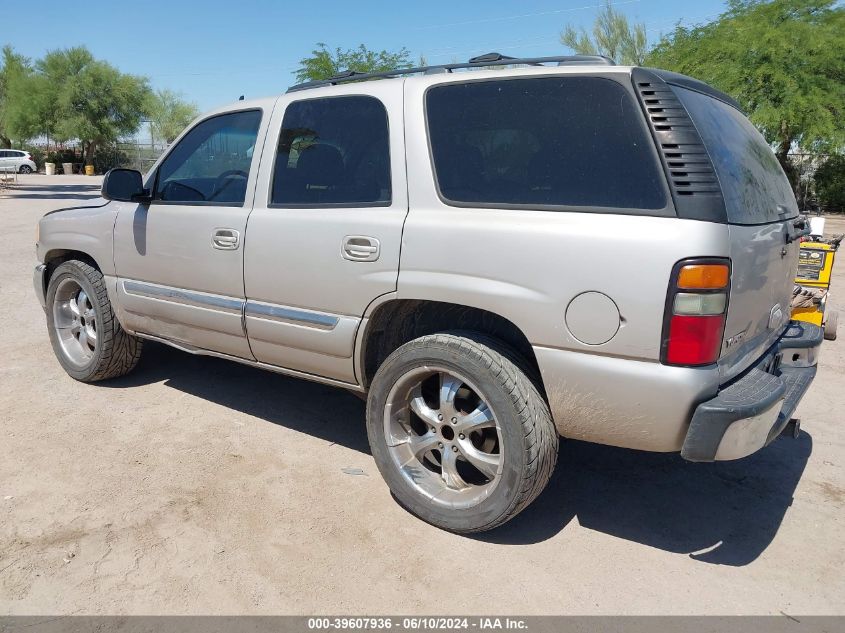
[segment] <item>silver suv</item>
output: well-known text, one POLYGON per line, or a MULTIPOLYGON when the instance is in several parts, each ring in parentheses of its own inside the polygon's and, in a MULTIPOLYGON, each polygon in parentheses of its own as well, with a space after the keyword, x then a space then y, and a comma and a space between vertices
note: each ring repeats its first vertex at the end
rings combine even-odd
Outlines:
POLYGON ((105 176, 101 200, 47 214, 40 222, 35 288, 46 311, 49 336, 60 364, 76 380, 90 382, 122 376, 136 366, 145 339, 367 394, 367 430, 374 460, 398 502, 431 524, 457 532, 486 531, 514 517, 544 489, 555 467, 559 436, 643 450, 678 452, 691 461, 734 459, 754 453, 779 435, 814 377, 822 330, 788 318, 800 238, 806 231, 788 181, 768 145, 729 97, 692 78, 657 70, 616 66, 604 58, 571 57, 514 60, 493 54, 462 63, 372 75, 351 73, 294 87, 280 97, 240 102, 205 115, 191 125, 147 174, 115 168, 105 176))

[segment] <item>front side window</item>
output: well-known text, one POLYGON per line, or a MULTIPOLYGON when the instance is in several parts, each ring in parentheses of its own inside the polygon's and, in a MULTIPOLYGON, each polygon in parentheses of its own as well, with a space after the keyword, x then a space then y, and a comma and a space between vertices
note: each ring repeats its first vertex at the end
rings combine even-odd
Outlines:
POLYGON ((248 178, 261 118, 261 111, 252 110, 216 116, 199 123, 184 137, 159 166, 154 195, 155 200, 193 204, 213 203, 238 206, 244 203, 248 178))
POLYGON ((626 89, 615 82, 601 77, 555 77, 477 81, 437 86, 427 91, 426 107, 431 149, 438 187, 444 200, 460 205, 541 208, 569 207, 656 210, 666 207, 665 184, 650 135, 644 125, 640 109, 626 89))
POLYGON ((388 120, 385 108, 379 100, 366 96, 345 96, 297 101, 287 106, 284 116, 277 151, 271 197, 271 204, 289 206, 385 206, 390 204, 391 188, 388 120))

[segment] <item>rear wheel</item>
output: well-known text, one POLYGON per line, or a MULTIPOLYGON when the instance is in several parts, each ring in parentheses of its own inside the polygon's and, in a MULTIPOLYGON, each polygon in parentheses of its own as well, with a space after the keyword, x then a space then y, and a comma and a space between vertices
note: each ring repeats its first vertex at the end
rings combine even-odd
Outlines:
POLYGON ((33 172, 31 171, 33 171, 31 167, 27 165, 22 165, 19 170, 19 173, 24 174, 28 174, 33 172))
POLYGON ((838 311, 831 311, 827 316, 824 323, 824 338, 827 340, 836 340, 837 335, 838 317, 838 311))
POLYGON ((114 314, 107 293, 101 272, 83 261, 72 260, 59 265, 51 276, 47 293, 47 317, 50 340, 57 358, 67 373, 75 379, 85 382, 93 382, 121 376, 132 370, 139 360, 143 341, 124 332, 114 314))
POLYGON ((464 331, 420 337, 402 346, 390 355, 376 373, 368 398, 368 435, 375 462, 397 500, 418 517, 439 527, 456 532, 476 532, 492 529, 516 516, 546 487, 557 458, 558 436, 546 404, 534 384, 512 360, 512 353, 484 336, 464 331))

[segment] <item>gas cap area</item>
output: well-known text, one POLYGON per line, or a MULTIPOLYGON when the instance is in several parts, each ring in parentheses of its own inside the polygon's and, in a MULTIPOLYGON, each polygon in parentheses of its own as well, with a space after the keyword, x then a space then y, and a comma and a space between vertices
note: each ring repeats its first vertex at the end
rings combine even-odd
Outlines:
POLYGON ((606 343, 614 337, 620 328, 621 320, 618 308, 613 300, 605 294, 597 291, 589 291, 577 295, 568 305, 565 316, 566 325, 573 337, 584 344, 597 345, 606 343))

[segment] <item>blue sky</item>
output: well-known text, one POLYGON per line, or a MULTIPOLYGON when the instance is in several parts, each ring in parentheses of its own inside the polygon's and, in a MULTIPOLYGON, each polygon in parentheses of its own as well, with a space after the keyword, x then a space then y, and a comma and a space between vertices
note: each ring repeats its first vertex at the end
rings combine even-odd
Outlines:
MULTIPOLYGON (((430 63, 445 63, 492 51, 525 57, 570 53, 557 38, 564 24, 590 26, 602 0, 523 1, 451 2, 429 0, 425 2, 305 1, 292 2, 212 0, 188 2, 149 0, 139 3, 92 0, 71 2, 43 1, 32 2, 4 2, 0 15, 0 43, 9 44, 24 55, 35 59, 48 50, 83 44, 97 57, 108 61, 123 71, 147 76, 154 87, 176 90, 205 110, 237 99, 243 93, 249 98, 281 93, 294 81, 292 72, 318 41, 349 49, 363 43, 373 49, 409 48, 415 60, 423 53, 430 63)), ((686 24, 708 21, 724 10, 724 1, 708 0, 681 2, 674 0, 616 0, 614 6, 638 22, 645 22, 651 40, 672 29, 678 20, 686 24)))

